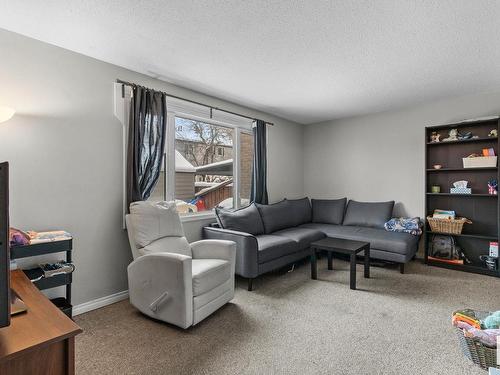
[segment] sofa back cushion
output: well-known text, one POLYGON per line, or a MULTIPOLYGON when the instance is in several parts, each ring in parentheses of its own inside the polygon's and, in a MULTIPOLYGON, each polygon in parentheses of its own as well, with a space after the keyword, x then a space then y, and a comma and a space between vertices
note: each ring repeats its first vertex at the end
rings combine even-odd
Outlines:
POLYGON ((381 202, 361 202, 350 200, 347 207, 346 213, 344 218, 343 225, 368 227, 379 228, 383 229, 386 222, 391 218, 395 201, 381 202))
POLYGON ((215 210, 218 222, 221 228, 244 232, 254 235, 264 234, 264 226, 259 211, 254 203, 249 206, 235 211, 231 211, 218 208, 215 210))
POLYGON ((287 200, 290 208, 290 212, 293 217, 294 227, 302 224, 311 222, 312 212, 311 208, 311 204, 308 197, 306 197, 301 199, 287 200))
POLYGON ((290 202, 286 200, 281 201, 273 204, 267 205, 256 204, 261 216, 264 225, 264 229, 266 234, 272 233, 279 230, 295 226, 295 222, 292 213, 290 202))
POLYGON ((319 223, 341 225, 343 221, 345 209, 347 198, 340 198, 342 199, 328 200, 324 200, 312 199, 312 222, 319 223))

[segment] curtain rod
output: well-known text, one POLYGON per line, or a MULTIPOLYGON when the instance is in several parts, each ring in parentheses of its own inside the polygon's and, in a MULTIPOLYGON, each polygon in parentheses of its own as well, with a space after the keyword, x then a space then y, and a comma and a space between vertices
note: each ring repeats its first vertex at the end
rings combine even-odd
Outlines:
MULTIPOLYGON (((161 91, 166 96, 184 101, 209 108, 212 110, 216 110, 222 112, 253 120, 253 121, 257 121, 257 119, 256 118, 241 114, 209 105, 199 102, 184 98, 177 96, 161 91)), ((118 79, 115 81, 120 84, 133 87, 136 86, 141 86, 134 83, 129 82, 118 79)), ((265 122, 267 125, 274 126, 274 123, 269 122, 265 122)), ((150 89, 153 90, 155 89, 150 89)))

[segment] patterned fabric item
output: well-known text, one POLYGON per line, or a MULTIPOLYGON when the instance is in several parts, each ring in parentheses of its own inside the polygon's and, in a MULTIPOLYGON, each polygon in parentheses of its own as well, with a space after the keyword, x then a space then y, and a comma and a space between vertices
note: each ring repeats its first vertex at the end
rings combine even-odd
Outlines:
POLYGON ((29 245, 30 243, 30 237, 25 233, 18 229, 10 227, 9 231, 9 235, 10 239, 9 238, 10 245, 11 247, 16 246, 22 246, 29 245))
POLYGON ((413 235, 418 236, 422 234, 422 224, 420 218, 415 217, 413 218, 393 218, 384 224, 384 228, 388 231, 395 232, 401 232, 408 233, 413 235))

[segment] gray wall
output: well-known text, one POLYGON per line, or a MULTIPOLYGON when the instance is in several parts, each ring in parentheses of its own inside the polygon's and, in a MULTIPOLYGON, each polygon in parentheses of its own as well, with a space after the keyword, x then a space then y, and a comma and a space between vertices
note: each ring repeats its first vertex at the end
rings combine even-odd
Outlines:
MULTIPOLYGON (((270 115, 244 108, 171 85, 134 72, 0 29, 0 105, 8 105, 18 110, 12 121, 0 124, 0 160, 8 160, 11 164, 11 224, 20 228, 38 230, 60 228, 70 231, 74 236, 74 258, 77 268, 74 280, 74 303, 78 304, 127 289, 126 267, 130 260, 130 252, 125 233, 122 229, 122 129, 120 122, 113 116, 113 82, 119 78, 167 91, 173 94, 204 102, 274 122, 275 126, 269 129, 269 190, 271 201, 285 196, 298 197, 303 194, 302 126, 270 115)), ((186 232, 191 241, 201 238, 201 226, 213 220, 186 223, 186 232)))
POLYGON ((312 197, 345 197, 365 201, 396 200, 397 204, 395 214, 400 215, 424 216, 424 126, 457 121, 464 119, 500 113, 500 92, 446 99, 399 110, 305 126, 304 155, 304 184, 306 194, 312 197))

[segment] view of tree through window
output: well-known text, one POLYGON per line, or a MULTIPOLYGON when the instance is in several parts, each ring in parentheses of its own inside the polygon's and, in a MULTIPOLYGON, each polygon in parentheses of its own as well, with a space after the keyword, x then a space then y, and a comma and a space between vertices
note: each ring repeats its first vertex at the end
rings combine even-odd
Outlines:
MULTIPOLYGON (((249 205, 253 152, 253 138, 250 133, 233 128, 210 124, 199 121, 176 117, 175 122, 175 190, 174 194, 179 213, 192 213, 210 210, 217 206, 229 209, 249 205), (235 189, 234 172, 235 168, 239 168, 240 175, 239 196, 235 199, 235 189), (240 161, 239 166, 235 166, 235 148, 236 132, 239 132, 239 140, 240 161)), ((165 172, 163 167, 159 181, 153 193, 149 199, 157 201, 164 199, 165 191, 165 172)))
POLYGON ((176 118, 176 133, 175 147, 176 151, 175 196, 179 211, 183 213, 206 211, 218 206, 233 208, 233 168, 234 164, 233 153, 234 129, 182 118, 176 118))

